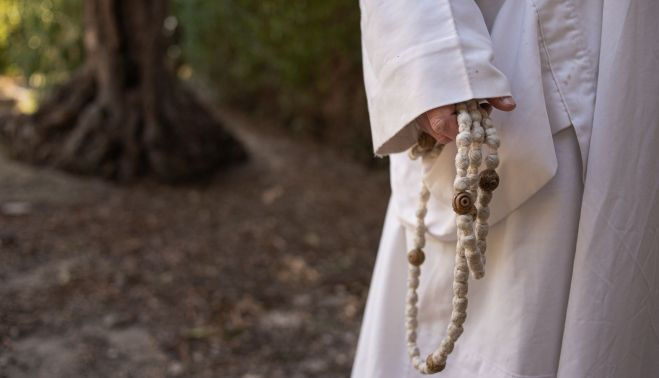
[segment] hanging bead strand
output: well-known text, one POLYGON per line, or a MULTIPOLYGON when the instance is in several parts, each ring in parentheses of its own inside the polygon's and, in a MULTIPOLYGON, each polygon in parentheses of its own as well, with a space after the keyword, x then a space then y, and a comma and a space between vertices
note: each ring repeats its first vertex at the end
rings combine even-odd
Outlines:
MULTIPOLYGON (((417 342, 418 316, 418 290, 422 265, 425 260, 425 236, 427 231, 425 221, 430 193, 427 187, 422 183, 416 215, 417 223, 415 233, 414 248, 408 252, 408 292, 406 300, 406 335, 409 356, 415 369, 424 374, 432 374, 442 371, 445 367, 448 356, 453 350, 455 343, 463 331, 463 325, 466 319, 468 280, 470 272, 477 279, 484 276, 485 252, 486 247, 485 240, 488 232, 489 204, 492 198, 492 192, 498 185, 499 179, 495 170, 499 163, 498 154, 499 140, 489 116, 480 109, 476 100, 456 105, 459 132, 456 138, 457 150, 455 159, 456 175, 454 182, 453 208, 456 214, 457 235, 453 287, 452 313, 446 334, 438 348, 424 359, 421 358, 417 342), (483 159, 482 144, 488 146, 488 155, 483 159), (484 159, 486 170, 479 172, 484 159)), ((422 133, 417 144, 410 151, 410 158, 415 159, 421 157, 425 160, 432 160, 441 153, 443 145, 437 145, 432 137, 422 133)))
POLYGON ((488 154, 485 159, 485 170, 482 171, 479 177, 478 190, 478 197, 476 223, 477 246, 482 258, 483 266, 486 262, 486 257, 485 253, 487 248, 486 239, 489 229, 488 221, 490 214, 489 204, 493 196, 492 193, 499 185, 499 177, 495 169, 499 166, 498 149, 500 142, 496 131, 489 117, 485 117, 483 123, 485 134, 485 143, 488 148, 488 154))
MULTIPOLYGON (((471 121, 470 135, 471 141, 468 154, 469 158, 469 166, 467 171, 468 185, 468 192, 473 199, 476 199, 479 176, 479 170, 482 160, 482 152, 481 147, 484 137, 484 130, 481 124, 482 117, 478 105, 476 101, 469 101, 467 110, 471 121)), ((462 242, 464 246, 468 267, 476 279, 481 279, 484 275, 484 269, 481 254, 477 247, 477 241, 474 232, 474 226, 473 224, 465 228, 462 242)), ((476 219, 477 211, 475 204, 473 204, 468 215, 464 215, 470 219, 464 222, 472 222, 476 219)))

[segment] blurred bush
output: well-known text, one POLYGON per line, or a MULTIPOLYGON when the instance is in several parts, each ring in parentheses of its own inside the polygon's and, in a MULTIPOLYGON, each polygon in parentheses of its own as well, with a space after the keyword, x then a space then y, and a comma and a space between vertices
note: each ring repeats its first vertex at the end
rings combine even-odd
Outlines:
POLYGON ((65 79, 82 62, 84 55, 82 40, 82 0, 0 0, 0 73, 24 79, 31 87, 42 88, 65 79))
MULTIPOLYGON (((274 0, 172 0, 173 17, 167 19, 165 29, 171 31, 175 43, 166 54, 173 60, 184 63, 179 66, 179 75, 205 85, 217 93, 223 103, 259 116, 271 117, 294 133, 310 134, 322 141, 334 145, 353 157, 372 163, 366 106, 361 77, 359 30, 359 6, 354 0, 296 1, 274 0)), ((84 53, 82 42, 82 0, 0 0, 0 72, 25 78, 31 87, 42 88, 62 80, 82 62, 84 53)))
POLYGON ((180 20, 182 35, 181 47, 184 59, 203 77, 207 77, 219 93, 223 101, 246 110, 278 118, 280 122, 294 132, 310 133, 323 141, 339 147, 349 154, 365 161, 372 161, 365 99, 362 86, 358 3, 353 0, 299 0, 295 1, 279 0, 174 0, 174 12, 180 20))

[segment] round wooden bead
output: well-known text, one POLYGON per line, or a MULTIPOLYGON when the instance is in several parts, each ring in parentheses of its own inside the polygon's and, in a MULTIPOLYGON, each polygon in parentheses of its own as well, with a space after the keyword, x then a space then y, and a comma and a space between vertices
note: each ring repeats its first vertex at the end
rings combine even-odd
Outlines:
POLYGON ((419 248, 416 248, 408 252, 408 259, 409 263, 415 266, 419 266, 423 263, 425 259, 425 255, 423 251, 419 248))
POLYGON ((435 145, 436 144, 436 140, 429 134, 424 132, 421 132, 418 137, 417 142, 418 145, 424 150, 428 150, 432 149, 435 145))
POLYGON ((468 192, 462 191, 455 194, 452 205, 454 210, 457 214, 462 215, 470 214, 474 205, 472 197, 468 192))
POLYGON ((442 371, 445 367, 445 363, 440 364, 436 362, 435 362, 435 361, 432 355, 432 354, 427 357, 426 362, 427 367, 429 373, 437 373, 442 371))
POLYGON ((490 192, 494 191, 498 187, 500 180, 497 172, 492 169, 487 169, 482 171, 480 175, 479 186, 482 190, 490 192))

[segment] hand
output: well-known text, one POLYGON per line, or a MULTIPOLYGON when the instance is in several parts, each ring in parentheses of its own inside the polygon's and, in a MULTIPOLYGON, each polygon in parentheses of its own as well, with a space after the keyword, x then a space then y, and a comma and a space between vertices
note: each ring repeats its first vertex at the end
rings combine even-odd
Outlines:
MULTIPOLYGON (((456 113, 455 104, 452 104, 432 109, 418 117, 417 121, 423 130, 432 136, 441 144, 446 144, 455 139, 458 133, 457 115, 456 113)), ((516 103, 511 96, 487 99, 488 103, 480 105, 489 115, 493 107, 499 110, 508 112, 515 109, 516 103)))

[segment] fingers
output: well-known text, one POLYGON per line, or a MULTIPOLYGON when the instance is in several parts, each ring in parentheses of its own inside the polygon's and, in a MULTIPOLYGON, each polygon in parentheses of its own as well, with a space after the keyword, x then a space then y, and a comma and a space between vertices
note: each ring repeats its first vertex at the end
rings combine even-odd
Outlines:
POLYGON ((437 133, 442 135, 450 140, 454 140, 456 138, 458 131, 457 118, 455 112, 455 105, 447 105, 427 111, 427 114, 431 128, 437 133))
POLYGON ((492 98, 488 99, 488 101, 493 107, 499 110, 508 112, 514 110, 516 106, 516 102, 514 100, 511 96, 507 96, 505 97, 492 98))
POLYGON ((425 132, 431 135, 441 144, 445 144, 455 139, 458 129, 454 105, 448 105, 437 108, 431 110, 418 117, 417 121, 425 132))
POLYGON ((445 138, 443 134, 435 132, 431 126, 430 127, 430 122, 428 118, 427 111, 417 118, 417 122, 421 127, 424 132, 429 134, 438 141, 445 138))
MULTIPOLYGON (((455 105, 447 105, 436 108, 430 110, 418 117, 417 120, 423 131, 431 135, 441 144, 446 144, 452 142, 457 137, 458 131, 458 126, 455 105)), ((481 103, 481 111, 490 114, 494 108, 504 111, 511 111, 515 109, 516 105, 514 99, 510 96, 505 97, 489 98, 487 103, 481 103)))
POLYGON ((447 137, 443 136, 439 138, 438 137, 437 142, 440 144, 444 144, 444 145, 449 143, 453 140, 447 137))

